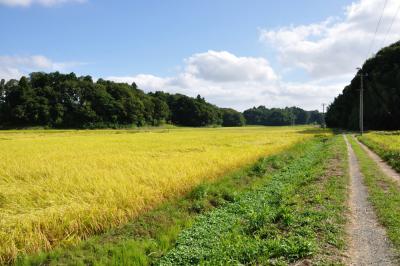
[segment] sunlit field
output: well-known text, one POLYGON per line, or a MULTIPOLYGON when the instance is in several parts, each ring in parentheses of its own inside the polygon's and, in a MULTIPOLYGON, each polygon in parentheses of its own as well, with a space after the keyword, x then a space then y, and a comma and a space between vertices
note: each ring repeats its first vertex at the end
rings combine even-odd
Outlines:
POLYGON ((201 182, 214 179, 238 168, 253 162, 261 156, 279 152, 295 143, 319 133, 317 129, 302 127, 247 127, 243 128, 161 129, 143 131, 106 130, 84 131, 0 131, 0 263, 12 260, 19 253, 30 253, 40 250, 47 250, 55 246, 72 244, 86 237, 124 223, 141 213, 169 198, 181 195, 186 191, 201 182))
POLYGON ((385 160, 396 170, 400 173, 400 131, 384 132, 386 131, 375 131, 377 132, 372 132, 365 134, 359 138, 361 141, 381 156, 385 160))
POLYGON ((400 152, 400 132, 372 132, 365 134, 363 137, 371 140, 378 144, 383 146, 387 149, 395 150, 399 150, 400 152))

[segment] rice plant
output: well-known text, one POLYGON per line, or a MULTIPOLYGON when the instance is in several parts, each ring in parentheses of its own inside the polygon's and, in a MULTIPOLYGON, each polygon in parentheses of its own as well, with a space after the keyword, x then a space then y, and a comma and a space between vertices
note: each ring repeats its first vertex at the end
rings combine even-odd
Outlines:
POLYGON ((261 156, 279 152, 299 141, 309 138, 318 133, 303 127, 248 127, 244 128, 165 129, 132 131, 126 130, 62 131, 53 130, 49 131, 0 131, 0 263, 11 261, 20 253, 31 253, 41 250, 48 250, 56 246, 74 244, 87 237, 124 223, 167 199, 178 196, 204 181, 214 179, 238 168, 251 163, 261 156))

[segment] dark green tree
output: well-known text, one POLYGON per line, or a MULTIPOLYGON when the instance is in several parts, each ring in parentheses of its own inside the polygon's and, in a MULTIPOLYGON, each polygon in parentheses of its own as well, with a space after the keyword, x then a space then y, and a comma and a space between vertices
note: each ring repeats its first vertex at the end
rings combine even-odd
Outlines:
POLYGON ((0 81, 0 126, 4 128, 39 126, 59 128, 87 128, 118 127, 152 125, 156 126, 165 123, 172 123, 184 126, 205 126, 222 124, 222 114, 219 108, 209 103, 199 95, 195 98, 177 94, 171 94, 160 92, 146 93, 139 89, 135 83, 130 84, 118 83, 101 79, 94 83, 90 76, 77 77, 74 73, 64 74, 57 72, 50 73, 34 72, 27 77, 23 77, 19 80, 0 81))
POLYGON ((243 114, 248 125, 257 125, 274 126, 289 125, 293 124, 300 125, 316 123, 322 123, 321 114, 317 111, 306 111, 300 108, 296 107, 277 108, 273 108, 269 109, 264 106, 260 106, 258 107, 254 107, 250 109, 245 110, 243 114))
POLYGON ((229 127, 245 126, 245 119, 242 113, 230 108, 221 108, 222 114, 222 126, 229 127))
MULTIPOLYGON (((400 129, 400 42, 395 43, 382 49, 373 57, 367 60, 358 74, 367 73, 368 77, 364 77, 364 125, 365 129, 388 130, 400 129)), ((329 127, 352 129, 358 129, 360 76, 355 76, 349 85, 345 87, 342 93, 336 97, 332 104, 328 108, 326 116, 326 122, 329 127)))

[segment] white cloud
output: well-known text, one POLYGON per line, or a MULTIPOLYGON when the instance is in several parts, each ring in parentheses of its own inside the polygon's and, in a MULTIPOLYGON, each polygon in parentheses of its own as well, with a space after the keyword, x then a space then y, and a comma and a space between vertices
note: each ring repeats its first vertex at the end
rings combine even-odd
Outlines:
POLYGON ((196 54, 186 60, 186 72, 191 75, 205 80, 209 80, 217 82, 236 81, 253 81, 272 80, 276 80, 277 77, 273 69, 270 67, 268 62, 263 58, 242 57, 238 57, 228 52, 224 51, 219 52, 213 51, 207 51, 209 52, 196 54))
POLYGON ((313 83, 299 84, 289 84, 281 81, 268 62, 265 58, 243 57, 239 57, 225 51, 208 51, 208 52, 196 54, 184 60, 184 70, 178 73, 176 76, 163 78, 152 75, 148 75, 142 74, 130 77, 109 77, 106 79, 122 82, 130 83, 135 82, 138 86, 146 91, 150 91, 161 90, 173 93, 180 93, 192 96, 201 95, 211 102, 223 107, 231 107, 242 110, 259 105, 265 105, 271 107, 278 107, 291 106, 295 105, 310 109, 318 108, 321 102, 325 102, 330 98, 334 97, 344 85, 335 86, 337 85, 325 86, 321 81, 313 83))
MULTIPOLYGON (((268 44, 277 51, 279 62, 284 66, 284 71, 302 69, 308 73, 306 82, 299 82, 284 80, 274 70, 266 59, 251 57, 239 57, 225 51, 210 51, 193 55, 185 60, 183 69, 175 76, 163 78, 151 75, 138 75, 130 77, 109 77, 113 80, 135 82, 146 91, 153 90, 163 90, 175 93, 178 92, 193 96, 200 94, 210 101, 220 106, 232 107, 242 110, 253 106, 262 104, 271 107, 280 107, 296 105, 308 109, 321 109, 321 103, 329 104, 351 80, 355 73, 355 68, 359 66, 365 61, 384 2, 380 0, 359 0, 346 7, 342 17, 330 17, 318 23, 283 27, 275 29, 264 29, 260 31, 260 40, 268 44)), ((400 4, 399 0, 388 0, 377 35, 371 50, 375 52, 380 48, 400 39, 400 15, 394 23, 390 33, 385 40, 387 31, 400 4)), ((288 71, 284 76, 289 76, 292 72, 288 71)))
MULTIPOLYGON (((222 107, 232 107, 239 110, 243 110, 253 106, 264 105, 271 107, 280 107, 296 105, 309 109, 319 108, 319 103, 324 102, 335 96, 344 85, 325 85, 326 80, 311 82, 305 84, 289 83, 283 82, 275 72, 265 58, 245 57, 240 57, 225 51, 209 51, 204 53, 195 54, 184 60, 183 70, 171 77, 162 77, 146 74, 122 77, 115 76, 106 78, 114 81, 130 83, 136 82, 139 87, 147 91, 163 90, 173 93, 180 93, 192 96, 200 94, 208 100, 222 107)), ((18 78, 33 71, 60 71, 64 72, 71 68, 83 64, 78 62, 56 62, 42 55, 34 55, 32 56, 0 56, 0 77, 5 79, 18 78)))
POLYGON ((9 79, 17 79, 24 75, 28 74, 34 71, 66 71, 70 68, 84 64, 79 62, 55 62, 48 58, 42 55, 33 55, 31 56, 0 56, 0 78, 9 79))
MULTIPOLYGON (((304 69, 314 78, 331 78, 337 76, 348 75, 355 72, 355 68, 361 65, 366 59, 370 45, 374 35, 376 26, 384 5, 384 1, 380 0, 362 0, 351 4, 346 8, 343 18, 329 18, 319 23, 303 25, 283 27, 273 30, 265 29, 261 31, 260 39, 278 50, 280 62, 287 67, 296 67, 304 69)), ((376 38, 371 50, 375 52, 380 48, 400 39, 400 18, 394 22, 391 32, 385 41, 385 37, 394 16, 400 4, 398 0, 388 0, 376 38)))
POLYGON ((166 78, 162 78, 147 74, 138 74, 140 75, 132 76, 133 77, 127 76, 111 76, 106 79, 110 80, 114 80, 114 81, 126 83, 131 84, 134 82, 138 84, 146 84, 146 87, 151 88, 159 88, 163 87, 166 83, 167 79, 166 78))
MULTIPOLYGON (((303 69, 309 74, 307 82, 300 82, 283 80, 266 59, 261 57, 248 57, 238 56, 226 51, 209 51, 192 55, 183 61, 183 65, 175 76, 161 77, 149 74, 142 74, 122 77, 116 76, 111 76, 106 79, 129 83, 136 82, 138 86, 146 91, 164 90, 173 93, 181 93, 192 96, 200 94, 209 101, 223 107, 231 107, 242 110, 259 105, 265 105, 269 107, 299 106, 308 109, 321 109, 321 103, 330 103, 349 82, 355 72, 355 68, 361 65, 366 58, 367 54, 384 1, 378 0, 360 0, 346 7, 343 17, 330 17, 318 23, 283 27, 275 29, 265 29, 260 31, 260 39, 277 50, 281 62, 286 69, 303 69)), ((43 56, 15 57, 0 56, 0 76, 11 77, 18 77, 23 73, 28 73, 34 70, 42 70, 51 71, 71 67, 76 63, 65 63, 55 62, 43 56)), ((375 53, 382 45, 384 40, 386 45, 400 39, 400 15, 394 24, 390 33, 385 41, 385 36, 399 4, 398 0, 389 0, 372 50, 375 53)), ((289 70, 285 76, 291 75, 289 70)), ((34 2, 27 0, 19 2, 34 2)), ((60 2, 55 0, 50 2, 60 2)))
POLYGON ((81 3, 83 3, 87 1, 85 0, 0 0, 0 4, 1 4, 14 7, 20 6, 18 7, 28 7, 34 4, 37 4, 48 7, 54 6, 70 2, 81 3))

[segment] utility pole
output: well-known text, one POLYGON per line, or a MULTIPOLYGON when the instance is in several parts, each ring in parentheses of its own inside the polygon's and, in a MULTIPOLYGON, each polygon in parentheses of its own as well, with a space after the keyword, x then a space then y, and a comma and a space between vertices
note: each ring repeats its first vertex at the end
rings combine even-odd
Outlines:
POLYGON ((364 117, 363 110, 363 97, 364 91, 363 80, 363 74, 361 74, 360 91, 360 116, 359 120, 360 126, 360 134, 363 135, 364 128, 363 121, 364 120, 363 115, 364 117))
POLYGON ((364 116, 364 103, 363 99, 364 89, 364 77, 368 76, 367 72, 366 74, 363 73, 361 68, 356 68, 358 69, 360 73, 357 75, 360 76, 360 93, 359 98, 360 102, 359 111, 359 123, 360 135, 363 135, 364 129, 364 122, 363 124, 364 116))
POLYGON ((291 117, 292 119, 292 126, 295 126, 295 116, 293 112, 292 113, 291 117))
POLYGON ((322 114, 323 112, 322 119, 322 127, 325 128, 326 127, 325 124, 325 103, 322 104, 323 110, 322 114))

